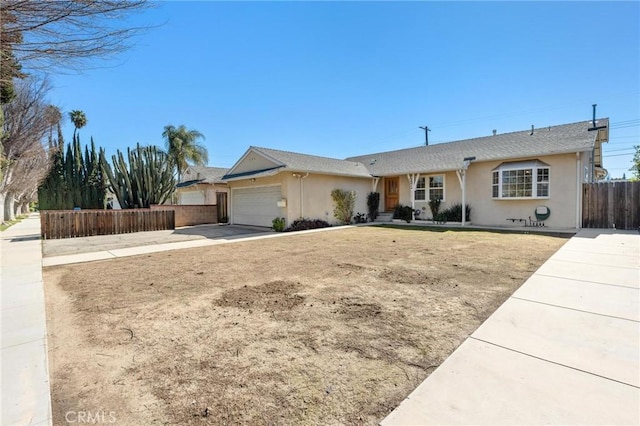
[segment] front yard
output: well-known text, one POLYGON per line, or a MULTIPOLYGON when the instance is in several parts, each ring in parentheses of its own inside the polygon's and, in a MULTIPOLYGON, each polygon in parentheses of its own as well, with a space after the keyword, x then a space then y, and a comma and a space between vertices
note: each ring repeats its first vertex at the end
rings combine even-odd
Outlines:
POLYGON ((377 424, 423 380, 566 240, 554 237, 476 232, 441 232, 362 227, 199 248, 46 269, 45 279, 54 424, 64 424, 69 412, 102 412, 106 422, 115 419, 117 424, 377 424))

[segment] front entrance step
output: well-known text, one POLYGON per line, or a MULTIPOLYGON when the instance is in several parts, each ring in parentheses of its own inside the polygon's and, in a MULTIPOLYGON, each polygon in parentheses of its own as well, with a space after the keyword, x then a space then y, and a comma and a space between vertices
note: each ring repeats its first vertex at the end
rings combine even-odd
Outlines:
POLYGON ((391 222, 393 217, 393 213, 387 212, 383 212, 385 213, 379 213, 374 222, 391 222))

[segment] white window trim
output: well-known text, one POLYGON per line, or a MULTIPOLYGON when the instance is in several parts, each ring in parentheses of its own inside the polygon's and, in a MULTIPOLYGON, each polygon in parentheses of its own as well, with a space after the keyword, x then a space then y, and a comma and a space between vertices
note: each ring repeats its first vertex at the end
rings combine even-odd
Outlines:
POLYGON ((421 202, 426 202, 430 201, 430 191, 433 189, 442 189, 443 194, 441 201, 445 203, 446 197, 446 176, 443 174, 432 174, 420 177, 416 186, 416 190, 414 192, 414 200, 421 202), (438 176, 442 177, 442 188, 438 187, 431 187, 427 185, 430 177, 436 177, 438 176), (423 199, 419 199, 416 194, 418 190, 424 191, 425 195, 423 199), (422 180, 424 183, 423 187, 418 186, 422 180))
POLYGON ((531 161, 504 163, 493 169, 491 173, 491 191, 492 199, 497 200, 517 200, 540 199, 549 199, 551 196, 551 169, 550 165, 538 160, 531 161), (515 171, 517 170, 531 170, 532 180, 531 184, 532 186, 531 190, 532 196, 524 197, 507 197, 503 196, 503 171, 515 171), (547 184, 547 195, 543 196, 537 196, 537 188, 539 183, 537 180, 537 174, 539 169, 547 169, 549 178, 547 182, 539 182, 547 184), (493 180, 494 173, 498 173, 498 183, 494 185, 493 180), (493 196, 493 188, 497 185, 498 189, 498 196, 493 196))

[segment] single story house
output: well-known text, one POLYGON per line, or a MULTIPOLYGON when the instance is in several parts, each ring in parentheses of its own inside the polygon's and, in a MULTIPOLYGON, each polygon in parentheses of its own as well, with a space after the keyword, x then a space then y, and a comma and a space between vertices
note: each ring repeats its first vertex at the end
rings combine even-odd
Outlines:
POLYGON ((176 187, 177 204, 182 205, 216 205, 219 197, 217 193, 228 193, 227 183, 222 180, 228 169, 224 168, 199 166, 188 166, 176 187))
POLYGON ((230 191, 230 223, 263 226, 270 226, 275 217, 284 217, 288 224, 301 217, 324 220, 335 223, 331 191, 337 188, 356 191, 357 197, 355 212, 367 213, 366 199, 369 192, 380 192, 380 211, 391 211, 398 204, 408 205, 425 212, 424 216, 431 217, 428 201, 434 197, 442 200, 441 209, 463 201, 472 207, 470 222, 476 225, 499 226, 523 226, 522 222, 509 220, 535 218, 535 211, 550 213, 545 220, 545 226, 556 228, 579 228, 581 224, 582 183, 594 181, 607 173, 603 168, 601 144, 608 141, 608 119, 601 119, 500 134, 464 140, 385 152, 368 154, 344 159, 328 158, 252 146, 222 177, 230 191))

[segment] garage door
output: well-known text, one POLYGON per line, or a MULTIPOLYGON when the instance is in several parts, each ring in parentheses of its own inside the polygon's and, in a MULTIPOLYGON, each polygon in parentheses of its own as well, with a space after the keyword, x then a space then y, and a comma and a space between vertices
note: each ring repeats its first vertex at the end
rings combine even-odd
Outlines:
POLYGON ((205 204, 204 195, 199 191, 190 191, 186 192, 180 192, 180 205, 200 205, 205 204))
POLYGON ((273 219, 282 215, 277 203, 281 198, 281 190, 280 186, 269 186, 265 187, 234 189, 232 192, 232 220, 234 224, 239 224, 260 226, 271 227, 273 219))

